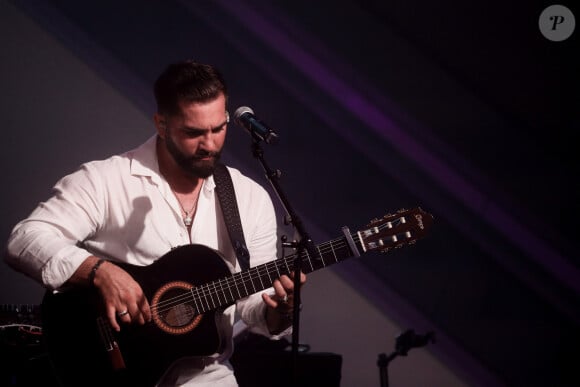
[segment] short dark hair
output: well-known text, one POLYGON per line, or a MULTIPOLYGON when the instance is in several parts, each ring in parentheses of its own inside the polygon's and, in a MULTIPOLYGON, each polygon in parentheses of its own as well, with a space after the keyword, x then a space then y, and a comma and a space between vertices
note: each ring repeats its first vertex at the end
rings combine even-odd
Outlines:
POLYGON ((180 62, 170 64, 154 83, 154 91, 158 112, 162 114, 176 114, 179 110, 179 102, 183 101, 188 102, 197 102, 202 103, 212 101, 221 94, 227 97, 227 88, 222 75, 214 66, 198 63, 192 60, 187 60, 180 62))

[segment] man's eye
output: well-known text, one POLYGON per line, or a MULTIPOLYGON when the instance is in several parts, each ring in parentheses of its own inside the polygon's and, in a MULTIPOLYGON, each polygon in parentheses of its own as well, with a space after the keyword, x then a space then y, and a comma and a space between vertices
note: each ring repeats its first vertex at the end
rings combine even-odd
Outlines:
POLYGON ((193 138, 201 136, 204 133, 200 131, 186 130, 184 130, 184 134, 188 137, 193 138))

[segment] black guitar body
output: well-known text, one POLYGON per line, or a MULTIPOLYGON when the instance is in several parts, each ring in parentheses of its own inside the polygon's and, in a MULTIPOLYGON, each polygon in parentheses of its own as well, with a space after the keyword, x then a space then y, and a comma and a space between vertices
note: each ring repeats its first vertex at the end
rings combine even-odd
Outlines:
POLYGON ((98 318, 104 316, 100 297, 94 289, 79 289, 54 294, 47 291, 42 304, 43 329, 50 356, 59 377, 65 385, 83 386, 90 385, 108 386, 113 385, 126 385, 153 386, 175 360, 186 357, 211 355, 220 349, 221 340, 215 321, 216 310, 210 310, 201 315, 194 306, 188 306, 188 321, 172 322, 169 327, 174 331, 167 332, 167 325, 160 307, 158 313, 154 300, 160 289, 167 289, 158 300, 158 304, 167 304, 166 300, 187 297, 189 290, 179 288, 185 283, 193 287, 231 275, 225 263, 216 251, 201 245, 187 245, 172 250, 149 266, 136 266, 125 264, 118 264, 135 278, 142 288, 151 305, 153 313, 162 318, 145 325, 121 325, 121 332, 114 334, 127 369, 114 371, 109 353, 97 325, 98 318))

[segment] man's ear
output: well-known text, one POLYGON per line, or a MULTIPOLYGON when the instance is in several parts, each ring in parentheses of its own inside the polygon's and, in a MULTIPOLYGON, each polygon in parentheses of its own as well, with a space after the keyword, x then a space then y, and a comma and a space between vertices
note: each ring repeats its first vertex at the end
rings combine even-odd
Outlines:
POLYGON ((164 116, 159 113, 155 113, 154 117, 154 123, 157 130, 158 135, 162 138, 164 138, 167 126, 166 128, 166 121, 165 116, 164 116))

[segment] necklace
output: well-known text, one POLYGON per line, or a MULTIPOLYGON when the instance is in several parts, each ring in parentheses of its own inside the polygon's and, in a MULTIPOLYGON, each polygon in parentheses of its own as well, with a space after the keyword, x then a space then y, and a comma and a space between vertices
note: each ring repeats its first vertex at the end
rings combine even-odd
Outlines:
POLYGON ((197 201, 197 197, 196 197, 192 206, 190 210, 186 210, 177 196, 174 191, 174 194, 181 208, 185 214, 185 216, 183 219, 183 221, 186 227, 190 227, 191 226, 193 222, 193 218, 192 217, 196 207, 197 201))
POLYGON ((181 206, 185 214, 185 217, 183 218, 184 224, 188 227, 190 227, 191 226, 193 221, 192 216, 194 210, 196 206, 195 203, 192 208, 188 211, 187 211, 181 206))

